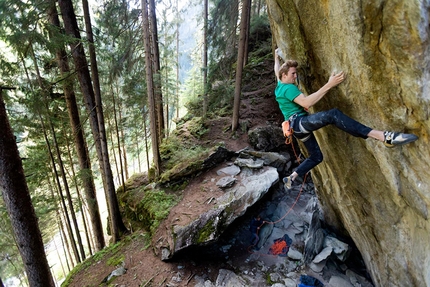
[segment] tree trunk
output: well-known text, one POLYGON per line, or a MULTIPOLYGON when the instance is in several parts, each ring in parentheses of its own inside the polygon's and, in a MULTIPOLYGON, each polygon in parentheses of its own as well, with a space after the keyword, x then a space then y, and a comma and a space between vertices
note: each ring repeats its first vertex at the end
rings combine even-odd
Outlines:
POLYGON ((123 222, 122 219, 116 194, 112 171, 109 157, 106 132, 105 130, 104 115, 102 103, 98 69, 97 61, 93 37, 92 28, 89 11, 88 0, 83 0, 84 15, 87 34, 87 38, 89 43, 89 50, 91 65, 91 70, 96 106, 99 128, 102 152, 107 185, 108 201, 111 211, 112 230, 113 240, 115 242, 119 241, 121 234, 128 232, 128 231, 123 222))
MULTIPOLYGON (((125 175, 125 179, 126 181, 129 177, 128 166, 127 149, 125 141, 125 139, 124 128, 122 124, 120 127, 120 138, 122 146, 122 153, 124 161, 123 167, 125 175)), ((119 117, 119 122, 121 123, 123 122, 122 117, 122 107, 120 102, 119 105, 118 109, 119 117)))
MULTIPOLYGON (((64 228, 64 223, 61 216, 61 207, 56 201, 55 205, 56 209, 56 215, 57 223, 61 240, 61 245, 63 248, 65 256, 64 255, 67 265, 68 271, 69 273, 71 269, 71 265, 74 266, 73 258, 70 252, 70 246, 65 233, 64 228), (70 259, 70 265, 69 263, 69 258, 70 259)), ((51 180, 48 180, 49 188, 52 198, 55 198, 54 186, 52 184, 51 180)))
POLYGON ((160 169, 161 161, 159 152, 158 123, 157 119, 156 106, 156 101, 154 89, 153 71, 151 55, 151 37, 150 32, 149 21, 148 8, 146 0, 142 0, 143 24, 143 29, 145 50, 146 72, 147 87, 148 99, 148 104, 150 119, 150 124, 151 138, 153 158, 154 170, 154 174, 155 178, 158 178, 160 174, 160 169))
POLYGON ((245 67, 247 65, 248 61, 248 50, 249 44, 250 28, 251 12, 252 0, 247 0, 249 1, 247 9, 246 26, 246 33, 245 31, 246 37, 244 47, 244 56, 243 67, 245 67))
MULTIPOLYGON (((179 53, 180 45, 179 46, 180 41, 179 28, 180 28, 179 21, 177 21, 176 28, 176 95, 175 99, 176 107, 176 118, 179 118, 179 89, 180 81, 179 83, 180 61, 179 57, 180 55, 180 51, 179 53)), ((176 0, 176 11, 178 15, 177 17, 179 20, 179 9, 178 0, 176 0)))
POLYGON ((121 234, 127 231, 122 219, 113 181, 113 177, 108 155, 108 153, 102 105, 100 95, 96 97, 93 89, 90 75, 82 43, 80 41, 80 36, 75 14, 71 0, 58 0, 64 22, 66 33, 76 38, 76 41, 70 44, 71 49, 74 60, 77 73, 81 88, 90 117, 90 122, 94 138, 96 143, 96 147, 104 180, 106 196, 109 211, 112 237, 114 243, 119 241, 121 234))
MULTIPOLYGON (((77 104, 72 80, 65 79, 63 82, 63 89, 66 101, 70 123, 72 129, 76 151, 78 158, 81 174, 83 188, 90 215, 92 228, 96 242, 96 249, 101 250, 105 245, 103 230, 96 194, 96 192, 89 154, 79 116, 79 110, 77 104)), ((58 49, 56 53, 58 65, 62 76, 66 78, 70 74, 70 70, 66 53, 64 49, 58 49)), ((60 27, 60 23, 55 3, 54 1, 48 12, 51 24, 52 24, 56 27, 60 27)))
POLYGON ((84 249, 82 240, 79 229, 71 195, 68 182, 66 175, 64 166, 57 140, 56 134, 51 122, 49 120, 49 124, 52 135, 54 141, 54 145, 57 157, 58 164, 60 169, 62 179, 70 211, 70 213, 75 230, 75 235, 78 242, 81 260, 84 261, 86 257, 84 249))
POLYGON ((67 149, 68 153, 68 158, 72 174, 68 176, 71 177, 75 186, 77 197, 80 212, 81 212, 82 217, 82 221, 84 228, 84 232, 86 239, 87 243, 88 251, 91 257, 93 254, 93 248, 92 243, 90 239, 88 227, 86 218, 87 216, 84 210, 84 208, 82 196, 80 190, 79 185, 75 171, 73 158, 70 147, 70 143, 68 139, 66 134, 62 135, 66 138, 67 149))
POLYGON ((145 150, 147 165, 147 170, 149 171, 150 168, 149 155, 148 139, 147 128, 146 121, 147 117, 145 113, 143 116, 143 119, 144 132, 145 146, 145 150))
POLYGON ((204 90, 203 113, 203 117, 207 117, 206 116, 208 109, 208 87, 207 89, 208 84, 207 82, 208 68, 207 63, 208 65, 208 51, 207 47, 208 35, 208 0, 204 0, 204 10, 203 15, 204 21, 203 42, 203 86, 204 90))
MULTIPOLYGON (((43 94, 42 103, 45 108, 46 114, 48 118, 49 128, 54 142, 54 146, 57 157, 58 163, 60 170, 64 188, 65 189, 73 224, 75 229, 76 239, 77 239, 80 252, 80 258, 82 261, 85 260, 85 254, 83 246, 75 213, 71 196, 63 162, 61 156, 61 152, 58 143, 57 138, 52 122, 50 118, 50 113, 48 105, 48 101, 46 97, 45 91, 47 88, 44 84, 40 73, 32 45, 30 45, 30 52, 32 56, 36 73, 37 79, 40 86, 44 91, 42 92, 43 94)), ((39 107, 38 109, 38 113, 46 143, 52 156, 50 145, 48 139, 46 128, 39 107)), ((51 156, 53 166, 55 166, 55 160, 51 156)))
POLYGON ((61 240, 62 245, 65 256, 64 255, 65 258, 68 270, 70 272, 74 265, 75 265, 73 261, 73 257, 70 251, 70 245, 67 239, 67 236, 64 229, 64 224, 61 218, 61 213, 59 212, 58 211, 57 218, 58 216, 60 234, 61 240), (70 259, 70 264, 69 262, 70 259))
MULTIPOLYGON (((120 135, 119 130, 117 117, 116 113, 117 113, 116 107, 116 103, 113 91, 112 92, 112 99, 113 109, 114 123, 115 127, 114 128, 116 136, 118 148, 118 152, 120 171, 119 169, 118 175, 121 179, 121 184, 125 191, 125 188, 124 167, 122 160, 121 145, 120 135)), ((114 143, 113 139, 112 141, 112 145, 114 143)), ((113 135, 113 130, 112 133, 113 135)))
POLYGON ((30 286, 47 286, 45 287, 55 286, 45 252, 42 238, 34 208, 32 204, 22 165, 22 162, 15 141, 15 137, 12 131, 6 112, 5 106, 2 95, 2 88, 0 88, 0 187, 6 208, 10 218, 19 251, 20 252, 30 286))
MULTIPOLYGON (((69 216, 68 209, 65 200, 64 195, 62 191, 62 187, 59 178, 58 172, 55 163, 54 156, 52 152, 51 146, 47 137, 46 131, 44 127, 42 129, 47 146, 47 147, 51 162, 55 180, 57 185, 58 192, 60 196, 61 203, 63 208, 64 216, 66 220, 66 225, 69 235, 70 240, 77 264, 81 262, 81 260, 76 243, 76 242, 73 235, 72 226, 69 216)), ((42 119, 40 118, 42 122, 43 123, 42 119)))
POLYGON ((158 42, 158 34, 156 16, 156 9, 154 0, 148 0, 149 4, 149 8, 148 13, 149 19, 150 43, 152 55, 153 66, 152 67, 152 72, 156 78, 153 80, 154 96, 156 115, 158 137, 157 135, 158 144, 160 145, 162 140, 164 137, 165 128, 164 127, 163 98, 161 88, 160 62, 160 58, 158 42))
POLYGON ((234 133, 237 129, 239 122, 240 97, 241 95, 241 85, 243 68, 245 47, 246 42, 247 22, 249 6, 251 0, 243 0, 241 17, 239 41, 238 53, 236 69, 235 91, 234 98, 233 114, 232 123, 232 130, 234 133))

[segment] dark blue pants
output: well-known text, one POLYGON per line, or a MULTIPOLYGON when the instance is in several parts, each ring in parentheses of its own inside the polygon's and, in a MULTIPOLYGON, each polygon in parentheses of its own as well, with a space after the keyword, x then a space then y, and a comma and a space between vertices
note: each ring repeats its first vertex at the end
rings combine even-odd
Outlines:
POLYGON ((255 233, 253 233, 252 236, 252 245, 255 246, 258 242, 259 240, 259 236, 257 232, 255 233))
POLYGON ((350 118, 337 109, 331 109, 331 110, 319 112, 317 113, 298 117, 293 120, 292 125, 295 137, 303 142, 310 156, 302 162, 296 170, 296 171, 299 176, 303 176, 315 166, 322 162, 323 158, 323 155, 317 142, 312 132, 331 124, 344 131, 356 137, 367 139, 367 136, 372 129, 350 118))

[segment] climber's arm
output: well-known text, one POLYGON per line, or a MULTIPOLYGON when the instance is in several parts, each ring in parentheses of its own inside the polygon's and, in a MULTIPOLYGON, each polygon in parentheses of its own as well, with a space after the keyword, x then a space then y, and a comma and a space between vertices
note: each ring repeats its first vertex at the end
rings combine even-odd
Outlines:
POLYGON ((345 76, 344 72, 341 72, 337 74, 333 73, 330 77, 327 83, 316 92, 309 95, 310 96, 306 96, 303 94, 301 94, 294 99, 294 102, 298 104, 306 109, 308 109, 322 99, 327 93, 330 89, 338 85, 344 81, 345 77, 345 76))

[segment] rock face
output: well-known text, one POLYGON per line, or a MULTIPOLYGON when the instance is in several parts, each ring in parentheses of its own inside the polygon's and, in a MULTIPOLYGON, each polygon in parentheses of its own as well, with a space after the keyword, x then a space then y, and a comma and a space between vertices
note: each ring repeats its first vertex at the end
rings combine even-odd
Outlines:
POLYGON ((275 44, 281 49, 286 58, 298 60, 300 67, 299 72, 300 88, 307 94, 314 92, 326 82, 333 71, 345 71, 348 77, 346 81, 331 91, 313 108, 312 112, 336 107, 353 118, 375 129, 405 131, 420 136, 417 142, 401 147, 389 149, 379 142, 355 138, 332 127, 327 127, 317 132, 316 136, 325 156, 324 162, 314 169, 312 174, 324 212, 325 220, 351 236, 360 250, 375 284, 379 286, 430 286, 430 227, 429 214, 430 194, 429 111, 430 89, 429 1, 406 0, 390 1, 376 1, 312 0, 306 1, 266 0, 275 44))

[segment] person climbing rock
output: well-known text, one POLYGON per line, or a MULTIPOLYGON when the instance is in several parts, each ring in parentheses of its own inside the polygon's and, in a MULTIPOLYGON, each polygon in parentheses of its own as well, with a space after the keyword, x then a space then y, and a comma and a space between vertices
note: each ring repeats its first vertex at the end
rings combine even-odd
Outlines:
POLYGON ((304 160, 290 176, 283 178, 284 185, 289 190, 297 176, 303 176, 323 160, 323 155, 315 138, 313 132, 327 125, 331 124, 344 131, 356 137, 360 137, 366 139, 369 137, 382 142, 388 147, 400 146, 418 140, 417 135, 398 132, 376 130, 366 126, 347 116, 338 109, 332 109, 311 114, 307 111, 325 96, 329 90, 335 87, 344 81, 346 76, 344 72, 334 73, 330 76, 328 82, 316 92, 306 96, 300 91, 296 85, 298 61, 292 60, 288 60, 280 66, 280 52, 279 48, 275 50, 275 59, 274 70, 277 80, 277 85, 275 91, 275 95, 280 109, 283 114, 285 121, 289 123, 295 138, 302 141, 309 153, 309 157, 304 160))
POLYGON ((256 246, 259 241, 259 231, 260 229, 266 221, 262 220, 260 215, 257 216, 251 220, 251 222, 249 230, 251 231, 252 235, 251 244, 254 246, 256 246))

